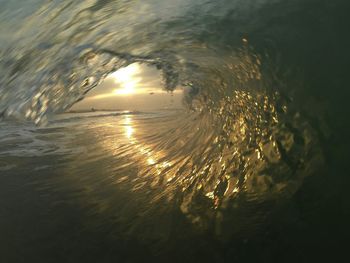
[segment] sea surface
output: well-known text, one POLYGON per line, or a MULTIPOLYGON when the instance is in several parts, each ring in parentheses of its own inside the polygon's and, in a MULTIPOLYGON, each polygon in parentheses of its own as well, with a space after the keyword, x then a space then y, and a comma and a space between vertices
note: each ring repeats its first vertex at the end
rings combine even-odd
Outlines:
POLYGON ((346 262, 350 234, 349 121, 350 2, 346 0, 143 0, 89 0, 81 1, 59 0, 0 0, 0 263, 37 262, 322 262, 346 262), (185 90, 181 109, 152 111, 101 111, 74 113, 68 111, 112 73, 136 62, 161 71, 163 88, 170 93, 179 88, 185 90))

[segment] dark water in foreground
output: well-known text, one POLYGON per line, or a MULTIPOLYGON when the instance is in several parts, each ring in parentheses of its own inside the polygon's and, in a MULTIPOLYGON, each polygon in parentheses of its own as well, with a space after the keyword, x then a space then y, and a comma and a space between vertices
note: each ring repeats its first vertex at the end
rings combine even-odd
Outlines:
MULTIPOLYGON (((153 140, 163 132, 185 112, 178 111, 161 113, 105 113, 63 114, 47 128, 38 128, 32 125, 14 122, 2 123, 0 161, 1 176, 0 221, 0 238, 1 262, 144 262, 149 260, 163 262, 313 262, 325 260, 339 260, 345 255, 348 236, 346 187, 341 179, 328 176, 326 167, 318 170, 316 174, 306 179, 301 187, 290 197, 279 196, 279 200, 260 201, 258 196, 250 202, 232 199, 238 207, 229 218, 229 222, 223 223, 224 232, 217 230, 218 226, 212 225, 215 218, 208 219, 207 225, 197 225, 190 213, 200 213, 200 208, 183 207, 186 202, 186 192, 176 188, 172 189, 172 183, 158 182, 173 172, 170 167, 183 160, 177 153, 167 153, 168 147, 158 147, 153 140), (154 129, 153 123, 164 124, 154 129), (231 233, 225 238, 225 232, 231 233), (162 169, 167 169, 165 174, 162 169)), ((202 196, 202 200, 194 200, 197 206, 204 206, 204 215, 214 208, 202 196)))
POLYGON ((350 235, 349 154, 350 141, 349 108, 349 0, 221 0, 156 0, 138 1, 94 0, 78 1, 46 0, 0 1, 0 262, 217 262, 346 262, 350 235), (183 110, 151 113, 115 113, 62 114, 113 72, 135 62, 159 69, 165 90, 170 91, 183 86, 186 91, 183 110))

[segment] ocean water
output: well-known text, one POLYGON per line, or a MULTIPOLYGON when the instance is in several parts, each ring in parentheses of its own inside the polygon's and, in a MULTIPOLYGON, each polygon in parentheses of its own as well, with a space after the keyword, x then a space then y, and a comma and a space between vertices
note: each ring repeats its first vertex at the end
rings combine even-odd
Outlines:
POLYGON ((224 0, 220 1, 200 0, 149 0, 145 1, 89 0, 84 1, 0 0, 0 262, 316 262, 321 261, 346 262, 350 213, 348 149, 350 145, 348 70, 350 38, 348 32, 350 4, 345 0, 224 0), (68 114, 69 109, 113 72, 135 62, 156 68, 161 72, 164 90, 171 92, 179 88, 185 89, 182 109, 155 111, 100 111, 68 114))

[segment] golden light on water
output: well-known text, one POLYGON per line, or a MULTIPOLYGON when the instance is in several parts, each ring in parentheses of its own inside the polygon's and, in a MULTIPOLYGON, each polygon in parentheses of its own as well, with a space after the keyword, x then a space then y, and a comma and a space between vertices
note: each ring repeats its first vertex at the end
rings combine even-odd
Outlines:
POLYGON ((126 137, 130 139, 131 138, 134 131, 132 127, 130 126, 129 126, 125 127, 126 132, 125 130, 126 137))
POLYGON ((128 140, 133 146, 135 150, 139 153, 142 158, 148 166, 153 166, 155 170, 156 173, 159 174, 161 170, 171 166, 171 162, 165 161, 159 163, 159 159, 161 158, 161 152, 156 152, 151 150, 149 146, 146 145, 134 137, 135 133, 135 128, 133 125, 133 120, 131 115, 129 116, 125 116, 124 121, 123 119, 124 131, 125 136, 128 140))
POLYGON ((156 163, 156 161, 151 157, 150 157, 147 159, 147 163, 150 165, 152 165, 156 163))
POLYGON ((132 136, 134 132, 134 128, 132 126, 132 119, 128 116, 126 116, 124 121, 125 127, 124 125, 125 132, 125 136, 129 139, 131 143, 133 143, 133 139, 132 136))

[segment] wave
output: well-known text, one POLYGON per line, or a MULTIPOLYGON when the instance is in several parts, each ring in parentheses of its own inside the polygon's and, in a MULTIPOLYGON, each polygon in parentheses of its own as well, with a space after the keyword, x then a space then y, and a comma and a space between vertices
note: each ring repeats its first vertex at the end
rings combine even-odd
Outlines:
MULTIPOLYGON (((194 223, 204 227, 208 222, 215 221, 215 226, 222 236, 226 225, 232 224, 232 217, 239 218, 239 214, 254 218, 262 203, 292 196, 299 188, 305 178, 313 174, 322 166, 324 159, 321 141, 327 137, 327 123, 320 97, 327 92, 320 89, 318 96, 313 92, 318 82, 310 77, 310 68, 323 73, 324 65, 318 63, 313 51, 325 51, 322 47, 305 45, 313 31, 313 43, 323 39, 327 43, 333 43, 328 25, 335 21, 332 15, 312 28, 304 25, 311 16, 308 6, 316 6, 317 17, 335 9, 335 4, 330 4, 326 1, 285 1, 271 0, 249 1, 208 1, 200 0, 184 1, 119 1, 107 0, 85 1, 33 1, 6 3, 0 14, 0 113, 4 118, 14 117, 31 120, 38 124, 45 124, 52 114, 64 112, 81 99, 110 73, 135 62, 154 66, 162 72, 164 89, 172 91, 179 86, 187 87, 188 91, 184 99, 189 113, 175 116, 167 131, 152 139, 156 147, 167 149, 169 155, 178 156, 177 162, 170 167, 159 166, 154 170, 144 169, 143 188, 152 183, 146 175, 157 173, 166 189, 158 197, 182 189, 181 210, 194 223), (301 24, 294 20, 298 18, 306 20, 301 24), (241 207, 247 207, 243 213, 241 207)), ((334 1, 338 3, 337 10, 345 6, 344 1, 334 1)), ((333 58, 326 58, 330 64, 333 58)))

